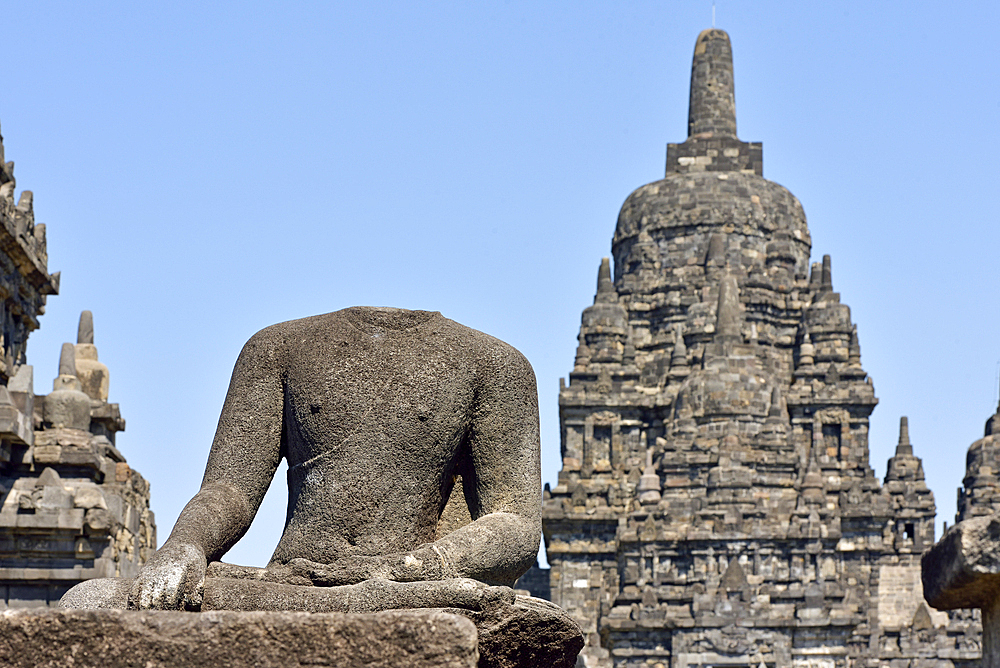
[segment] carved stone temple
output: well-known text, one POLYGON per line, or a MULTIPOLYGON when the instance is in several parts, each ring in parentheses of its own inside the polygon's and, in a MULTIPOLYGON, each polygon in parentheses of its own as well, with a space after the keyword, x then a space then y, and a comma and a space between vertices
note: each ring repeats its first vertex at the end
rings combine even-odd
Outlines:
POLYGON ((115 434, 126 427, 117 404, 108 402, 109 370, 98 358, 91 312, 82 313, 76 344, 65 343, 60 352, 59 372, 50 393, 35 395, 32 366, 26 364, 26 346, 29 333, 38 328, 47 296, 58 294, 59 274, 48 274, 45 225, 35 223, 32 191, 23 191, 15 205, 14 162, 4 162, 0 136, 0 341, 3 349, 0 358, 0 609, 54 606, 71 586, 94 577, 133 576, 156 547, 155 522, 149 507, 149 485, 138 472, 131 469, 115 446, 115 434))
POLYGON ((897 448, 884 481, 877 480, 869 461, 869 417, 877 403, 872 382, 862 366, 858 330, 834 285, 830 256, 810 264, 811 241, 802 205, 787 189, 763 178, 762 145, 737 138, 731 48, 726 32, 708 29, 697 37, 692 69, 688 139, 667 147, 666 177, 637 189, 623 204, 612 241, 612 257, 601 261, 594 304, 583 311, 575 364, 559 394, 562 466, 557 485, 545 491, 544 526, 552 601, 575 616, 588 638, 582 657, 585 666, 724 666, 842 668, 850 666, 935 667, 976 665, 980 654, 978 612, 933 610, 923 601, 919 555, 935 542, 935 504, 902 417, 897 448))

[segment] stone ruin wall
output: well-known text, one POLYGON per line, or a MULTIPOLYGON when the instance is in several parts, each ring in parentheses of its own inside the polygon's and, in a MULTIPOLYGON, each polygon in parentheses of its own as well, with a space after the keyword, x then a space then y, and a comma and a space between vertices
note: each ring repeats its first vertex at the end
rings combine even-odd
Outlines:
POLYGON ((93 320, 89 311, 82 314, 76 344, 64 344, 60 358, 60 369, 51 393, 35 395, 33 369, 27 362, 26 346, 29 333, 38 328, 48 295, 58 294, 59 274, 48 275, 45 225, 35 223, 32 192, 23 191, 15 205, 14 162, 4 162, 0 136, 0 382, 0 609, 55 605, 64 592, 80 581, 98 577, 133 576, 156 548, 155 519, 149 508, 149 485, 139 473, 131 469, 115 443, 115 435, 126 428, 117 404, 108 402, 109 371, 99 360, 93 334, 93 320))

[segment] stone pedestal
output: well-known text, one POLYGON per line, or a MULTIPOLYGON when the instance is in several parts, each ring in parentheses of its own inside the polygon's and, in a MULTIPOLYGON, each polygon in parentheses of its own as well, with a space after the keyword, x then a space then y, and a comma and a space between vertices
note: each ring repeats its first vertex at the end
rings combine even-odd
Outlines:
MULTIPOLYGON (((83 617, 85 633, 89 623, 106 626, 95 627, 94 634, 134 634, 138 645, 144 632, 155 638, 148 648, 154 667, 198 665, 177 659, 176 663, 156 663, 160 644, 177 642, 176 638, 187 638, 192 644, 185 657, 204 651, 220 656, 218 666, 253 666, 269 664, 245 660, 244 651, 235 645, 227 651, 240 656, 226 656, 226 649, 214 649, 221 642, 218 628, 235 627, 233 634, 250 634, 250 645, 255 647, 257 630, 299 624, 306 637, 325 632, 323 624, 345 625, 360 643, 374 643, 359 655, 380 658, 377 647, 384 644, 393 660, 384 665, 417 666, 429 665, 458 666, 466 663, 423 663, 398 652, 438 641, 424 638, 425 631, 415 634, 407 624, 425 624, 429 628, 455 617, 472 621, 472 641, 477 657, 471 664, 480 668, 572 668, 585 641, 578 625, 567 613, 548 601, 520 595, 507 600, 492 598, 476 609, 462 608, 432 608, 385 610, 385 606, 399 603, 406 590, 382 593, 393 601, 364 600, 379 589, 355 591, 357 607, 347 606, 347 610, 383 610, 379 612, 324 612, 331 600, 323 597, 337 588, 289 586, 258 581, 208 578, 205 585, 205 602, 200 613, 181 613, 125 610, 130 579, 91 580, 64 597, 62 603, 73 613, 92 613, 97 617, 83 617), (242 602, 266 608, 270 603, 292 604, 301 612, 285 612, 286 607, 267 611, 242 611, 206 608, 210 602, 238 605, 242 602), (366 634, 367 624, 383 624, 380 634, 366 634), (176 633, 171 629, 165 641, 157 631, 164 623, 169 630, 180 624, 176 633), (399 638, 392 635, 391 628, 402 623, 399 638)), ((15 630, 42 628, 53 637, 68 634, 57 642, 71 649, 77 637, 76 629, 70 630, 64 617, 42 617, 4 617, 16 621, 15 630)), ((99 643, 92 648, 96 656, 115 658, 117 650, 99 643)), ((146 667, 147 663, 115 663, 111 659, 93 664, 105 668, 136 665, 146 667)), ((345 661, 341 663, 287 663, 291 666, 306 665, 383 665, 379 663, 352 663, 345 661)), ((0 637, 0 666, 21 666, 4 662, 4 640, 0 637)), ((461 659, 464 651, 457 644, 449 661, 461 659)), ((58 663, 22 665, 80 666, 81 663, 58 663)), ((63 651, 62 657, 77 657, 72 649, 63 651)), ((258 651, 267 658, 269 644, 258 651)), ((7 629, 0 624, 0 636, 7 636, 7 629)))
POLYGON ((38 609, 0 612, 0 665, 12 668, 122 668, 126 667, 167 668, 206 666, 213 668, 294 668, 306 667, 369 668, 475 668, 478 659, 476 626, 463 616, 438 610, 389 611, 366 615, 219 611, 203 613, 148 611, 73 610, 38 609))
POLYGON ((1000 514, 966 519, 952 527, 922 558, 922 574, 924 594, 928 603, 941 611, 964 608, 979 608, 982 613, 983 636, 982 643, 982 668, 1000 668, 1000 514))

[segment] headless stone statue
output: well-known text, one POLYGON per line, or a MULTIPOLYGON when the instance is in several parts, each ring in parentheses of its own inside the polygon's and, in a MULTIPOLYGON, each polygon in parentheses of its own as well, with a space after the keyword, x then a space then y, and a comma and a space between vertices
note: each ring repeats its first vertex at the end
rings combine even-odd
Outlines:
POLYGON ((532 565, 540 538, 540 487, 537 395, 533 371, 523 356, 505 343, 431 312, 357 307, 268 327, 250 338, 237 360, 200 490, 185 507, 168 539, 134 580, 93 580, 74 587, 63 597, 63 606, 153 609, 295 610, 365 612, 404 607, 452 607, 481 610, 490 600, 514 600, 512 583, 532 565), (288 506, 285 529, 267 569, 230 566, 218 561, 248 530, 282 457, 288 462, 288 506), (471 522, 438 536, 441 516, 452 493, 464 498, 471 522))

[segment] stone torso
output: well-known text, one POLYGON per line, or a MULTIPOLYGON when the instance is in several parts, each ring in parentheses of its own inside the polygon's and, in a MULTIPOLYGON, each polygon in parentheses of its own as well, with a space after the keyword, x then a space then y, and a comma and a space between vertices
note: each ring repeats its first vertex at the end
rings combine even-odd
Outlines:
POLYGON ((452 472, 464 453, 463 444, 469 425, 477 378, 475 359, 469 355, 468 344, 491 338, 466 328, 435 313, 359 307, 285 324, 281 327, 284 400, 282 450, 288 462, 289 503, 285 530, 272 560, 283 563, 298 557, 329 563, 347 555, 371 555, 405 551, 434 540, 436 524, 452 486, 452 472))

